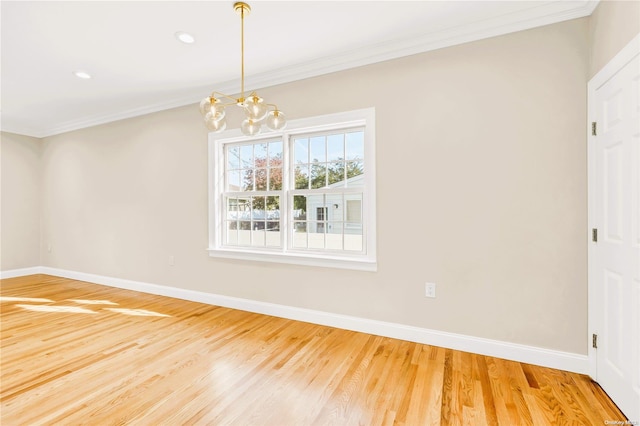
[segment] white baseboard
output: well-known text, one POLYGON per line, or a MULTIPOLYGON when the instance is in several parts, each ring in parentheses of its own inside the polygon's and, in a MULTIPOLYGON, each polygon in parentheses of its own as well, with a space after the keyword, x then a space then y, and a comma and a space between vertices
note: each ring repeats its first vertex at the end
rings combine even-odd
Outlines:
POLYGON ((38 274, 42 273, 42 267, 36 266, 37 267, 32 267, 10 270, 4 271, 0 271, 0 279, 5 279, 23 276, 38 274))
POLYGON ((422 328, 406 325, 295 307, 232 297, 154 284, 47 267, 36 267, 2 272, 0 276, 6 278, 40 273, 115 287, 241 310, 295 320, 382 336, 442 347, 531 364, 583 374, 588 372, 588 357, 583 355, 500 341, 422 328))

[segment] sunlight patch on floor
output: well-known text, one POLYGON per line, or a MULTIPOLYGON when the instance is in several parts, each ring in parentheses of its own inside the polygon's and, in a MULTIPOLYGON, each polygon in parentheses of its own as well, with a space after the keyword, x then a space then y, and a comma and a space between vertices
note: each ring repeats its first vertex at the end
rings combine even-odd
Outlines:
POLYGON ((80 304, 95 305, 120 305, 117 303, 106 300, 95 300, 75 299, 67 299, 67 302, 68 301, 80 304))
MULTIPOLYGON (((172 317, 169 315, 144 309, 120 308, 113 308, 103 307, 104 305, 111 306, 119 306, 119 303, 113 302, 109 300, 93 299, 67 299, 64 301, 87 306, 84 307, 80 306, 56 305, 44 304, 40 305, 34 304, 20 304, 16 303, 14 306, 27 310, 39 312, 64 313, 98 314, 104 310, 131 316, 164 317, 172 317)), ((12 296, 0 296, 0 302, 14 303, 19 302, 44 303, 56 303, 57 301, 45 298, 16 297, 12 296)))
POLYGON ((135 316, 145 316, 166 317, 170 317, 170 315, 162 314, 157 312, 141 309, 114 308, 103 308, 106 310, 119 313, 135 316))
POLYGON ((52 300, 44 298, 17 297, 1 296, 0 297, 0 302, 22 302, 43 303, 49 303, 53 302, 52 300))
POLYGON ((69 306, 63 306, 41 305, 30 305, 18 304, 14 306, 16 306, 27 310, 39 312, 46 312, 69 313, 97 314, 97 312, 87 309, 79 307, 69 306))

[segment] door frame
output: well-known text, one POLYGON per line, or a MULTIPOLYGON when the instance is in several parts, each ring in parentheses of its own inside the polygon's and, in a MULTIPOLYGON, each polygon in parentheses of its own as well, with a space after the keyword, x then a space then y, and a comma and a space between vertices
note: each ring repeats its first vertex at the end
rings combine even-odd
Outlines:
POLYGON ((587 88, 587 161, 588 195, 588 320, 588 374, 592 379, 597 380, 597 351, 592 346, 592 335, 597 334, 596 313, 597 302, 595 298, 596 272, 595 243, 591 239, 591 232, 592 228, 601 229, 601 224, 596 223, 596 206, 595 202, 596 180, 595 174, 596 168, 595 136, 592 135, 591 123, 597 121, 596 91, 614 76, 640 53, 640 34, 638 34, 593 77, 589 80, 587 88))

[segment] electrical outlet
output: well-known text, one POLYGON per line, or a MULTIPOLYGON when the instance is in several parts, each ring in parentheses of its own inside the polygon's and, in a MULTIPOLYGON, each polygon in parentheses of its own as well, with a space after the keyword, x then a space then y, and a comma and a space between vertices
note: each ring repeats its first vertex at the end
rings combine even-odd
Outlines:
POLYGON ((434 298, 436 297, 436 284, 434 283, 425 283, 425 297, 434 298))
POLYGON ((168 265, 170 266, 174 266, 175 262, 175 259, 173 255, 170 255, 168 258, 168 265))

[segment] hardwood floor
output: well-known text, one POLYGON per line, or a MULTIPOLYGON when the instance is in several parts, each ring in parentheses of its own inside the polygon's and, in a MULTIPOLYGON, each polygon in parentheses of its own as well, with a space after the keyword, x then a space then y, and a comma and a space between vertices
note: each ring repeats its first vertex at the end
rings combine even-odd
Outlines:
POLYGON ((150 425, 212 424, 219 425, 428 425, 604 425, 606 420, 626 420, 602 390, 586 376, 431 346, 103 286, 43 275, 4 279, 1 284, 1 364, 0 421, 3 426, 48 424, 63 425, 89 424, 94 425, 127 424, 150 425))

